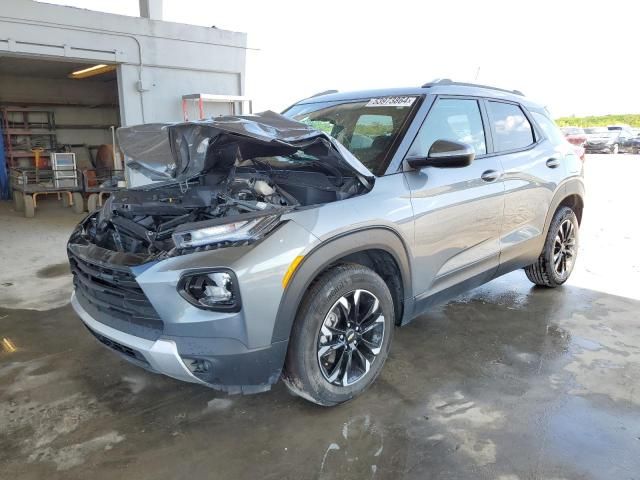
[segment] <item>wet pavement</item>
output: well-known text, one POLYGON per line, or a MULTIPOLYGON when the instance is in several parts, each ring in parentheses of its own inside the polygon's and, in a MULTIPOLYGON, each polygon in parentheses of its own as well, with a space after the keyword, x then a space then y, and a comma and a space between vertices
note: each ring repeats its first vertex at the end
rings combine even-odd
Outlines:
MULTIPOLYGON (((577 275, 563 288, 549 290, 532 287, 522 272, 514 272, 439 307, 396 332, 391 355, 379 379, 361 398, 335 409, 320 408, 291 395, 280 383, 267 393, 251 396, 232 396, 145 372, 114 356, 90 337, 68 306, 35 310, 0 308, 0 478, 23 479, 149 478, 158 479, 249 479, 264 478, 309 479, 370 478, 445 479, 640 479, 640 264, 634 248, 640 241, 638 225, 615 231, 615 221, 629 217, 627 203, 634 191, 610 187, 606 196, 589 199, 597 204, 585 213, 577 275), (600 257, 613 251, 627 260, 614 267, 600 257)), ((612 162, 635 161, 640 174, 639 157, 589 156, 588 180, 602 182, 612 162)), ((57 260, 35 270, 40 281, 60 281, 67 273, 57 260)))

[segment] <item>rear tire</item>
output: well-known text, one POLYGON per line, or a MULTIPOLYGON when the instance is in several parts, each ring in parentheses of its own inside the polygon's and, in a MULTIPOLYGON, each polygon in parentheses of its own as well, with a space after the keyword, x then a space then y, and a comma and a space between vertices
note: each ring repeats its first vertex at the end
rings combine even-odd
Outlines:
POLYGON ((380 276, 370 269, 357 264, 343 264, 331 268, 317 278, 305 295, 293 325, 285 365, 282 376, 284 382, 290 391, 314 403, 324 406, 334 406, 348 401, 361 393, 372 384, 379 374, 388 355, 394 330, 394 305, 389 289, 380 276))
POLYGON ((579 227, 575 213, 569 207, 561 207, 555 214, 548 231, 543 250, 538 259, 534 264, 524 267, 527 278, 536 285, 552 288, 558 287, 567 281, 574 267, 578 249, 579 227))

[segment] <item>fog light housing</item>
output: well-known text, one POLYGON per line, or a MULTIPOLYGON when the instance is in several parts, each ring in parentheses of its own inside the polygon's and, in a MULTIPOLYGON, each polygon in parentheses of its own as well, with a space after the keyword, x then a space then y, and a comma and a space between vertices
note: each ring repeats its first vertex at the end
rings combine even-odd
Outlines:
POLYGON ((206 271, 186 272, 181 278, 178 284, 178 291, 180 295, 193 305, 199 308, 217 311, 228 312, 236 312, 240 310, 241 305, 237 279, 233 272, 228 269, 215 269, 217 270, 206 271))
POLYGON ((212 363, 208 360, 200 358, 196 358, 182 357, 182 361, 189 371, 195 376, 201 380, 206 382, 210 382, 213 376, 213 367, 212 363))

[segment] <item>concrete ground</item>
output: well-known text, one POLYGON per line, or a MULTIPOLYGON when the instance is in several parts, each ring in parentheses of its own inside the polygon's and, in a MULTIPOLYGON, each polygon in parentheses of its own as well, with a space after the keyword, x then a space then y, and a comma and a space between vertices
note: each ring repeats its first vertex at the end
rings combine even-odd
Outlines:
POLYGON ((636 212, 640 156, 589 156, 586 161, 588 192, 577 271, 567 285, 555 290, 533 288, 522 272, 514 272, 454 300, 397 331, 391 355, 378 382, 359 399, 340 407, 325 410, 290 395, 280 383, 271 392, 253 396, 231 396, 148 373, 121 360, 91 339, 67 303, 71 285, 64 257, 64 241, 77 217, 48 200, 34 219, 23 219, 4 201, 0 206, 0 337, 4 350, 0 355, 0 477, 14 479, 146 479, 255 478, 317 479, 360 478, 459 479, 640 479, 640 223, 636 212))

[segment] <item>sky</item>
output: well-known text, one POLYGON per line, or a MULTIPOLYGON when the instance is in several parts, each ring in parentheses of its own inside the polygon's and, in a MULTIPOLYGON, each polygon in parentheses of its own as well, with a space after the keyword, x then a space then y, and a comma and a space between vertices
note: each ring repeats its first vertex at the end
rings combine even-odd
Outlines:
MULTIPOLYGON (((396 0, 387 2, 367 1, 325 0, 321 2, 237 0, 229 2, 209 0, 164 0, 164 20, 245 32, 248 36, 246 95, 254 99, 254 110, 281 110, 298 100, 328 89, 343 91, 389 87, 418 86, 437 77, 519 90, 548 107, 554 116, 620 113, 640 113, 640 0, 623 0, 609 3, 604 1, 542 0, 535 1, 455 0, 433 2, 396 0)), ((47 0, 48 2, 134 16, 139 13, 137 0, 47 0)))

